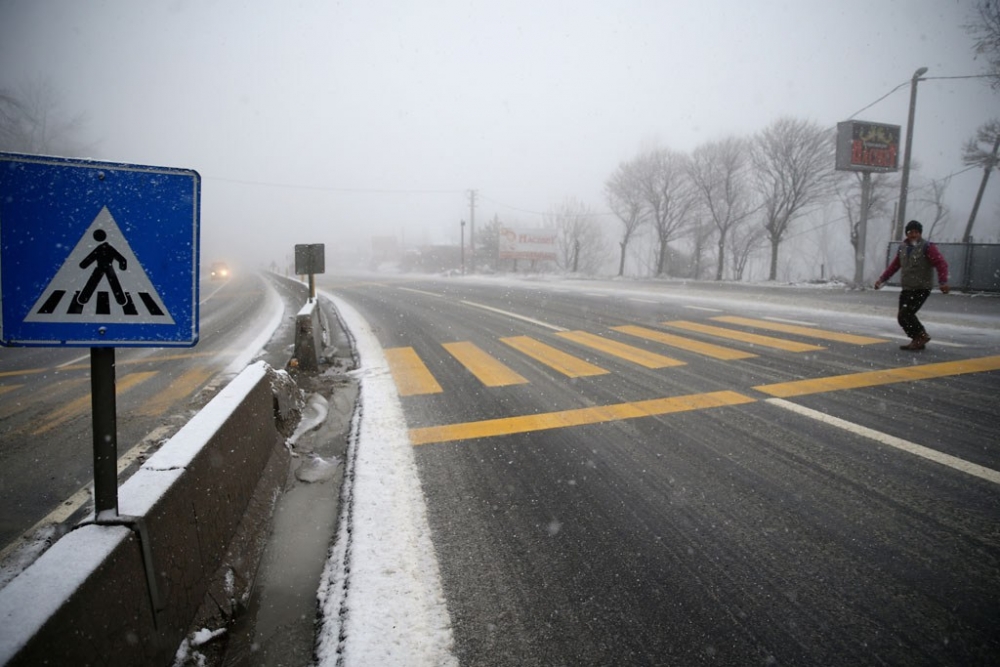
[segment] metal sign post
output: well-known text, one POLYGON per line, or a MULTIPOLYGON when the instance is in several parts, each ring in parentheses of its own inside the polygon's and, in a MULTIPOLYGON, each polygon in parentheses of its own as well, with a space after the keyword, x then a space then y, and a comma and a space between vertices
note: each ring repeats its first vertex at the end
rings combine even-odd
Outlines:
POLYGON ((115 372, 115 347, 194 346, 198 339, 200 176, 193 170, 50 157, 0 153, 0 344, 7 346, 90 347, 94 451, 95 510, 98 517, 118 514, 115 372))
POLYGON ((101 348, 91 348, 91 377, 93 429, 94 489, 95 513, 99 518, 105 512, 113 512, 114 517, 118 515, 117 478, 117 441, 116 412, 115 349, 111 347, 101 348))

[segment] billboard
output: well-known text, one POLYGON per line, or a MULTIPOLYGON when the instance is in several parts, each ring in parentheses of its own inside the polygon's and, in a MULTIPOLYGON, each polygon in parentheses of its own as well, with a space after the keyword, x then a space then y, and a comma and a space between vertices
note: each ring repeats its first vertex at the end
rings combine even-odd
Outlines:
POLYGON ((835 169, 851 171, 887 172, 897 171, 900 151, 900 126, 863 121, 846 121, 837 124, 836 160, 835 169))
POLYGON ((521 229, 501 228, 499 236, 499 259, 519 259, 545 261, 555 261, 557 257, 557 231, 548 229, 521 229))

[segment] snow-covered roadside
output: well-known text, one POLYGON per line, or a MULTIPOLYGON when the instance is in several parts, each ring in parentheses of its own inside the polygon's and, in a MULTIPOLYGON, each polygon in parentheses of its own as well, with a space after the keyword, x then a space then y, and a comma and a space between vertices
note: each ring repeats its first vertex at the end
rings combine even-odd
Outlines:
POLYGON ((318 592, 321 614, 317 654, 320 667, 367 665, 446 666, 459 664, 452 652, 453 638, 418 475, 399 400, 385 357, 367 322, 355 309, 337 297, 324 291, 322 295, 334 304, 354 344, 360 362, 356 375, 361 387, 353 422, 337 539, 331 551, 318 592))

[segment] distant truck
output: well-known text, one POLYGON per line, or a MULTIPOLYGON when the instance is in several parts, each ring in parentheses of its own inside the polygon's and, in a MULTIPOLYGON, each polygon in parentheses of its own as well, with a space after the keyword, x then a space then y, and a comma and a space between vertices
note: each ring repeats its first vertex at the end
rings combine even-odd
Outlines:
POLYGON ((214 262, 210 268, 210 276, 211 280, 224 280, 229 278, 231 274, 229 267, 225 262, 214 262))

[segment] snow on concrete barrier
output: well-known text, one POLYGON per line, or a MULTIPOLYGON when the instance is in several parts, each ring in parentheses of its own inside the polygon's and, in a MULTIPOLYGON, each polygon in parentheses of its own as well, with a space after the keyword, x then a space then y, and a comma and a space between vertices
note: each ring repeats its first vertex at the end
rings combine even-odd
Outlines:
MULTIPOLYGON (((283 484, 288 465, 281 421, 293 418, 293 385, 261 361, 244 370, 154 455, 119 490, 120 520, 128 525, 82 525, 65 536, 0 592, 0 665, 77 664, 169 664, 226 557, 228 550, 256 497, 272 493, 283 484)), ((266 526, 266 517, 251 517, 248 522, 266 526)), ((234 563, 232 568, 255 566, 234 563)))

